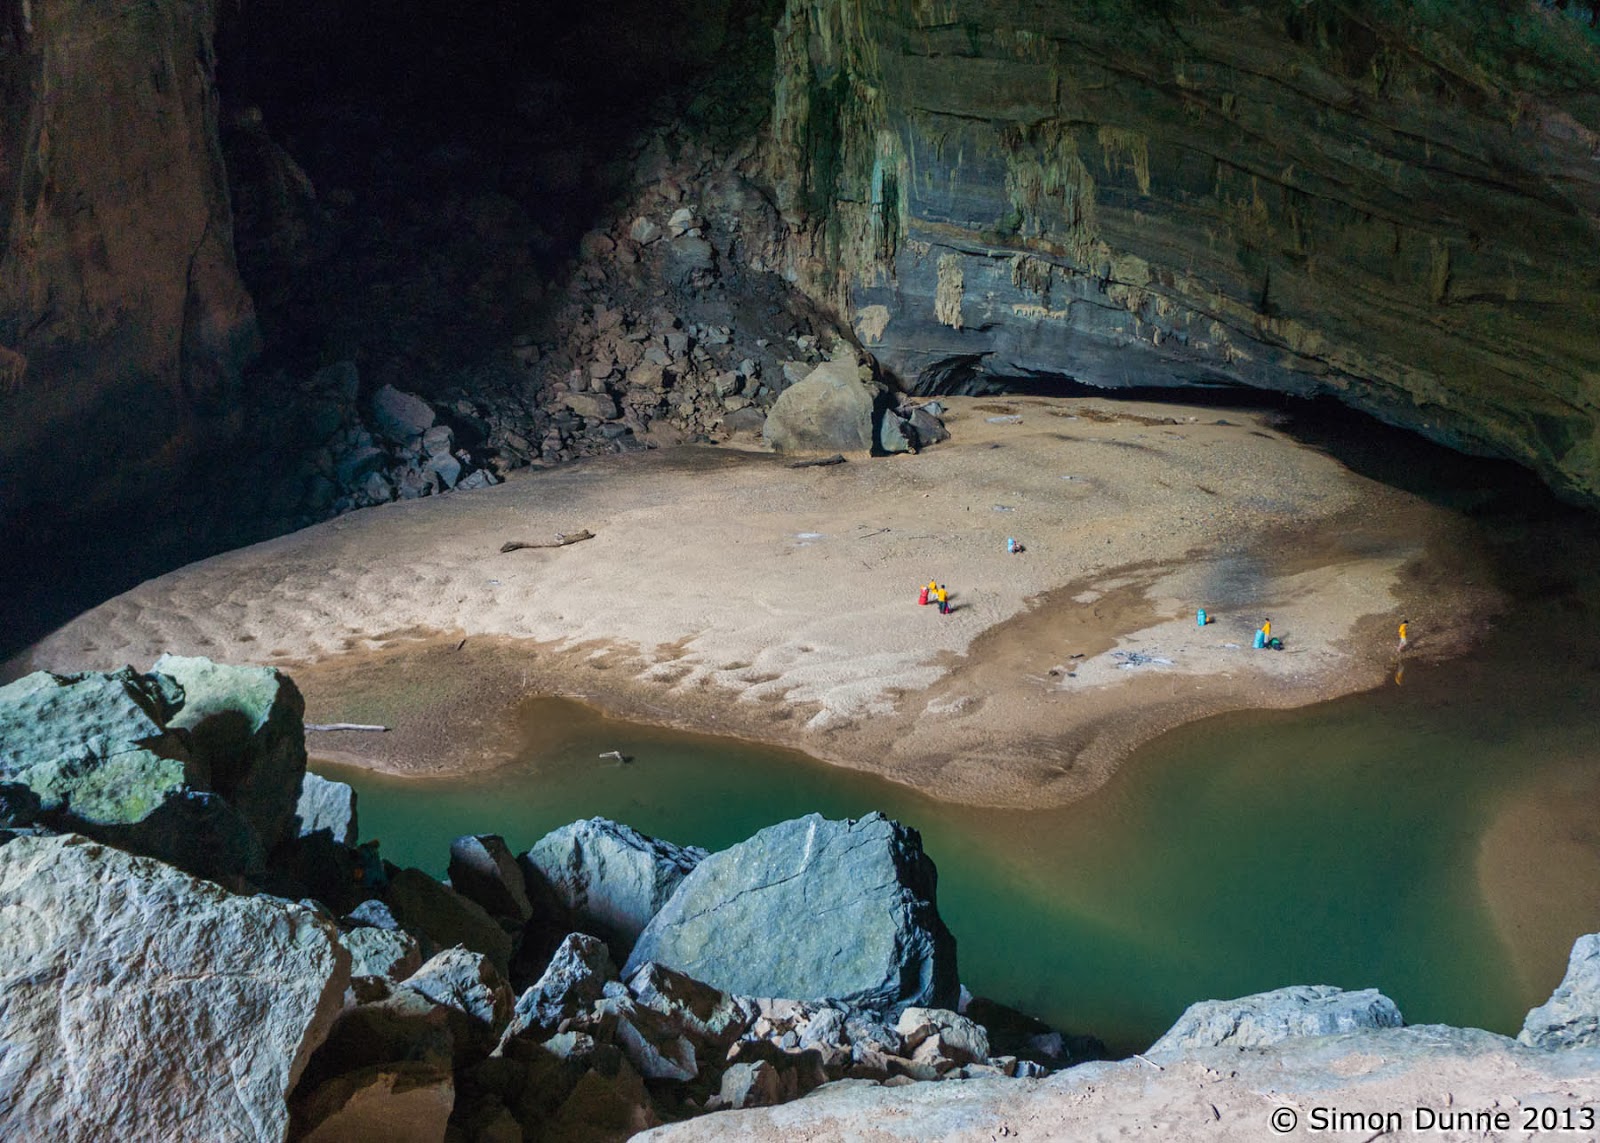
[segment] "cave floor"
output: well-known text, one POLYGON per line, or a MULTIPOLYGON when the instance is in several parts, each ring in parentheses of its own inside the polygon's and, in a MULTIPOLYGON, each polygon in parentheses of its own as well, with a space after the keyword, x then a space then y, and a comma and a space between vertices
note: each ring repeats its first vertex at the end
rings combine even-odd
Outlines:
POLYGON ((1173 726, 1225 710, 1296 706, 1383 684, 1397 671, 1396 623, 1411 621, 1410 658, 1461 654, 1501 604, 1461 517, 1414 494, 1371 481, 1276 428, 1272 414, 1079 398, 947 398, 952 440, 921 453, 800 469, 753 447, 681 446, 518 475, 498 488, 369 509, 171 572, 86 612, 8 664, 6 673, 149 665, 162 651, 281 666, 301 685, 311 722, 383 722, 392 732, 316 738, 314 754, 400 773, 466 772, 503 763, 514 746, 512 708, 529 693, 575 694, 619 715, 798 747, 824 760, 884 774, 942 799, 987 806, 1062 805, 1100 786, 1134 747, 1173 726), (505 541, 537 542, 587 527, 592 541, 501 553, 505 541), (952 614, 916 604, 929 578, 949 586, 952 614), (1252 634, 1268 616, 1285 649, 1253 651, 1252 634))

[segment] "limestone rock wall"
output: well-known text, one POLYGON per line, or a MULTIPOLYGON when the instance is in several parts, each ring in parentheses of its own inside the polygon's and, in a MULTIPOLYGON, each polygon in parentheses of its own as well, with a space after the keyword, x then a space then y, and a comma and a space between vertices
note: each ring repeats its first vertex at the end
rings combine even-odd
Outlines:
POLYGON ((1540 3, 1439 5, 1417 0, 1272 0, 1242 5, 1209 0, 790 0, 780 25, 769 169, 792 239, 793 275, 848 313, 862 342, 907 386, 929 393, 997 378, 1067 377, 1100 386, 1239 383, 1301 394, 1328 394, 1458 448, 1516 458, 1575 499, 1600 497, 1600 96, 1600 52, 1588 14, 1540 3))
POLYGON ((195 447, 199 414, 225 414, 242 362, 256 344, 253 309, 235 268, 230 210, 217 133, 212 50, 214 7, 208 0, 4 0, 0 22, 0 522, 43 502, 110 507, 149 487, 149 478, 169 473, 195 447))

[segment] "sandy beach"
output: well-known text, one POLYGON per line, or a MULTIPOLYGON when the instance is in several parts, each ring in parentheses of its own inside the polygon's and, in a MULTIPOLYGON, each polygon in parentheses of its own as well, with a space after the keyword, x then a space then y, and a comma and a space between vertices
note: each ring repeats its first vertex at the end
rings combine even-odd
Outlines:
POLYGON ((605 458, 520 476, 497 488, 365 510, 155 578, 77 618, 7 665, 7 674, 148 665, 164 650, 283 667, 303 688, 311 721, 381 722, 391 734, 314 736, 313 753, 401 773, 463 771, 506 759, 505 712, 527 693, 575 693, 619 714, 799 747, 828 761, 878 772, 941 798, 988 806, 1061 805, 1097 787, 1132 748, 1180 722, 1235 708, 1295 706, 1375 686, 1396 670, 1395 623, 1409 617, 1416 637, 1408 656, 1455 654, 1473 637, 1449 617, 1492 614, 1495 601, 1443 572, 1429 551, 1449 542, 1457 518, 1417 497, 1367 480, 1251 413, 1083 398, 951 399, 952 440, 919 454, 795 469, 781 456, 735 447, 683 447, 605 458), (595 539, 563 547, 500 552, 505 541, 542 541, 587 527, 595 539), (931 578, 949 586, 952 614, 916 605, 917 589, 931 578), (1284 651, 1252 651, 1252 634, 1269 616, 1284 651))

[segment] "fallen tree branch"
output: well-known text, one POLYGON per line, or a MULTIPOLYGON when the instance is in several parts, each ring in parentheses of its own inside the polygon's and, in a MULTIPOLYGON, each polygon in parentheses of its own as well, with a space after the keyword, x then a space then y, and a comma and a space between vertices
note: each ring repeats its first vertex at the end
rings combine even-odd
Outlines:
POLYGON ((504 553, 522 549, 537 548, 553 548, 565 546, 594 538, 594 534, 587 529, 572 533, 557 533, 552 541, 534 542, 508 541, 502 545, 499 552, 504 553))
POLYGON ((308 731, 324 732, 343 731, 386 732, 390 729, 386 726, 365 724, 343 723, 334 723, 332 724, 305 724, 304 729, 308 731))
POLYGON ((846 463, 845 457, 841 454, 835 454, 825 458, 804 460, 790 463, 787 467, 793 469, 836 465, 846 463))

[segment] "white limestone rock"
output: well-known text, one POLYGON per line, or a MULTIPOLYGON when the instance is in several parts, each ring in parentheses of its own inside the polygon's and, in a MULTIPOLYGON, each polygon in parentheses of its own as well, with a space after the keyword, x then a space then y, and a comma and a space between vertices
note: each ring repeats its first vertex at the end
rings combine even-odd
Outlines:
POLYGON ((306 909, 271 898, 237 896, 157 862, 68 835, 50 838, 20 838, 0 847, 0 1139, 251 1140, 282 1139, 288 1127, 287 1095, 339 1012, 350 963, 330 924, 306 909))

